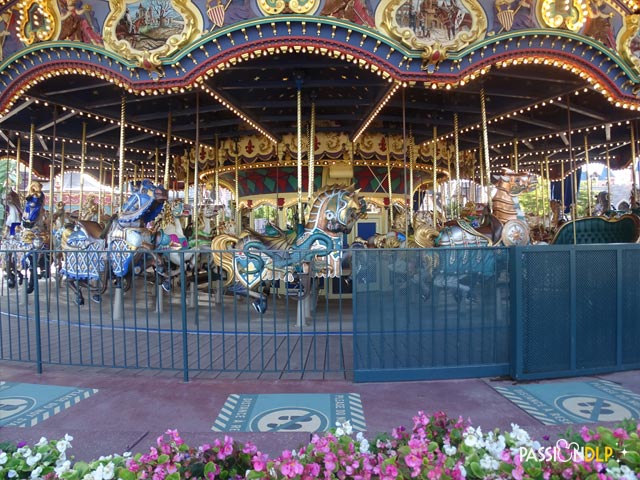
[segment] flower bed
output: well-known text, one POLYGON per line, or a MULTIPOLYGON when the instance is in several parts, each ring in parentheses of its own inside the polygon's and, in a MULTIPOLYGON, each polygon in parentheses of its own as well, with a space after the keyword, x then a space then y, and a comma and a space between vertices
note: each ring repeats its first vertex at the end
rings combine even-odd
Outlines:
POLYGON ((441 412, 430 415, 420 412, 414 417, 412 429, 401 427, 368 441, 361 432, 354 434, 349 424, 339 425, 329 433, 313 436, 309 444, 271 459, 251 443, 240 444, 228 436, 194 448, 185 444, 176 430, 169 430, 145 453, 106 456, 94 461, 72 463, 67 455, 72 439, 69 435, 59 441, 47 441, 44 437, 35 445, 0 445, 0 478, 11 479, 125 480, 148 479, 152 480, 269 478, 280 479, 307 479, 326 478, 349 479, 406 479, 413 478, 436 479, 488 478, 583 479, 636 479, 640 466, 640 424, 629 421, 612 430, 601 427, 594 430, 583 428, 577 433, 568 432, 565 437, 544 445, 531 439, 527 432, 514 424, 508 433, 496 430, 485 433, 461 418, 451 419, 441 412))

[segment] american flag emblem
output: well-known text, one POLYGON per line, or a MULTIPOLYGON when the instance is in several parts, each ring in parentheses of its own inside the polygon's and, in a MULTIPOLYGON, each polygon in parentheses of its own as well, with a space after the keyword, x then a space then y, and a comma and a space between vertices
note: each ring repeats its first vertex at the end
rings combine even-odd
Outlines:
POLYGON ((221 27, 224 25, 225 9, 223 5, 219 4, 214 6, 210 6, 207 10, 207 14, 209 18, 215 26, 221 27))
POLYGON ((497 11, 497 17, 500 23, 506 31, 510 31, 512 27, 514 21, 515 11, 510 9, 505 10, 497 11))

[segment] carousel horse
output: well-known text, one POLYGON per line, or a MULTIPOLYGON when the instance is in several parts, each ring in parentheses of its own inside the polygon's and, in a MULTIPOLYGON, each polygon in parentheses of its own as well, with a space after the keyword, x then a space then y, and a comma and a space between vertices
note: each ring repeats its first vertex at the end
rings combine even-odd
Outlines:
POLYGON ((44 207, 45 197, 40 183, 33 181, 29 187, 24 208, 22 208, 19 195, 15 191, 11 190, 5 193, 5 202, 7 233, 2 241, 1 249, 5 251, 4 262, 8 288, 13 288, 16 284, 16 278, 21 285, 26 273, 27 279, 27 293, 31 293, 34 288, 38 268, 45 277, 49 275, 49 231, 46 213, 44 207))
POLYGON ((170 288, 162 258, 154 252, 157 240, 156 232, 147 227, 161 212, 168 197, 166 190, 161 186, 155 186, 150 180, 144 180, 133 185, 132 192, 118 214, 113 216, 105 227, 94 221, 76 220, 69 224, 62 235, 61 249, 64 255, 64 265, 61 271, 76 294, 75 302, 79 305, 84 305, 83 286, 93 293, 91 299, 97 302, 101 301, 101 295, 106 290, 109 278, 114 278, 115 286, 127 290, 130 286, 131 275, 144 273, 144 266, 153 266, 162 281, 161 285, 166 291, 170 288), (145 255, 151 256, 151 262, 145 263, 145 255))
POLYGON ((163 254, 170 262, 168 274, 170 278, 179 274, 183 266, 187 272, 194 273, 196 268, 196 252, 190 249, 188 237, 183 228, 181 219, 189 218, 190 212, 190 207, 180 200, 174 200, 165 205, 160 223, 160 237, 156 245, 158 252, 163 254), (182 250, 186 251, 183 253, 178 253, 182 250), (172 269, 171 265, 177 268, 172 269))
POLYGON ((215 233, 215 219, 223 206, 219 204, 215 204, 212 199, 207 199, 198 209, 198 232, 197 239, 193 234, 189 240, 189 248, 198 248, 203 246, 210 247, 211 242, 215 233))
POLYGON ((537 180, 535 176, 527 172, 514 172, 505 168, 501 175, 496 176, 496 192, 492 198, 493 214, 486 207, 480 225, 476 226, 462 219, 447 222, 444 227, 433 240, 434 247, 455 247, 440 253, 439 270, 436 285, 446 287, 453 287, 459 292, 465 293, 469 296, 475 281, 480 277, 488 278, 495 274, 495 255, 488 254, 480 248, 476 250, 466 247, 489 247, 501 245, 524 245, 530 242, 529 228, 520 209, 517 199, 518 195, 536 188, 537 180), (470 278, 458 283, 461 273, 466 275, 470 278))
POLYGON ((297 282, 299 286, 296 298, 303 299, 311 290, 311 279, 317 277, 339 277, 342 273, 342 260, 343 236, 351 231, 356 222, 366 211, 366 204, 353 185, 349 187, 337 185, 329 185, 318 191, 311 205, 308 219, 300 234, 290 234, 275 227, 278 232, 277 236, 266 236, 249 229, 245 230, 240 238, 229 235, 215 236, 212 242, 213 263, 226 273, 226 280, 224 286, 234 291, 258 299, 252 303, 256 311, 263 314, 267 308, 268 283, 274 280, 281 280, 292 283, 297 282))

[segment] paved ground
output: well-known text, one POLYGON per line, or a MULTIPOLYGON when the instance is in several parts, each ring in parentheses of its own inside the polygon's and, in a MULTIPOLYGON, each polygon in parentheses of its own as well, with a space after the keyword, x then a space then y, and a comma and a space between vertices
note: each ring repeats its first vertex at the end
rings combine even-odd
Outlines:
MULTIPOLYGON (((3 362, 0 366, 0 381, 99 389, 97 393, 31 427, 0 427, 0 440, 37 442, 42 435, 54 440, 69 432, 74 438, 72 452, 77 460, 89 460, 111 453, 146 451, 167 428, 177 428, 189 445, 198 445, 222 437, 223 433, 212 432, 211 428, 229 394, 272 393, 360 393, 367 426, 367 437, 379 432, 386 432, 399 425, 411 425, 412 416, 420 410, 428 412, 443 410, 452 416, 462 415, 486 430, 496 427, 508 429, 512 422, 524 427, 537 439, 549 434, 553 440, 567 430, 567 425, 545 426, 494 390, 493 386, 510 386, 512 381, 501 379, 488 379, 356 384, 346 381, 283 380, 269 381, 195 379, 187 383, 178 378, 153 372, 77 369, 47 366, 44 374, 38 374, 32 365, 3 362)), ((241 441, 251 440, 272 457, 288 448, 295 448, 309 440, 309 433, 234 433, 233 437, 241 441)), ((616 383, 636 394, 640 394, 640 376, 636 370, 597 377, 616 383)))

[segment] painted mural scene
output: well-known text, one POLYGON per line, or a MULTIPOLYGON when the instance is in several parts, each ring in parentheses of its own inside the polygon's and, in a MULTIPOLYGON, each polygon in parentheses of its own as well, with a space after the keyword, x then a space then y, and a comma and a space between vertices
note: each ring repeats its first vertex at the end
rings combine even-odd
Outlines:
MULTIPOLYGON (((616 441, 575 440, 612 450, 611 463, 576 462, 566 474, 546 458, 497 457, 490 452, 448 451, 433 478, 584 477, 595 470, 612 478, 635 478, 639 462, 618 452, 636 450, 640 391, 590 376, 633 373, 640 368, 640 268, 640 3, 630 0, 9 0, 0 4, 0 219, 0 361, 45 372, 50 368, 124 370, 175 375, 186 382, 194 378, 270 380, 338 380, 354 384, 464 378, 510 379, 494 391, 542 424, 626 421, 616 441), (560 378, 547 391, 529 387, 560 378), (549 411, 530 405, 530 400, 549 401, 549 411), (583 413, 596 405, 600 415, 583 413)), ((260 416, 270 399, 230 397, 227 410, 258 405, 251 428, 326 431, 347 417, 313 417, 327 399, 310 397, 287 413, 260 416)), ((373 476, 401 478, 420 474, 403 458, 394 472, 378 464, 373 476)), ((20 388, 0 378, 0 404, 17 413, 13 399, 20 388)), ((298 465, 290 477, 319 475, 314 466, 298 465)), ((444 430, 472 432, 436 415, 444 430)), ((215 432, 231 431, 234 421, 220 417, 215 432)), ((354 413, 363 409, 355 395, 347 401, 354 413)), ((439 439, 441 452, 456 432, 439 439)), ((90 384, 76 398, 93 396, 90 384)))

